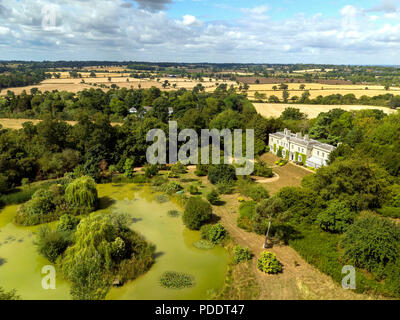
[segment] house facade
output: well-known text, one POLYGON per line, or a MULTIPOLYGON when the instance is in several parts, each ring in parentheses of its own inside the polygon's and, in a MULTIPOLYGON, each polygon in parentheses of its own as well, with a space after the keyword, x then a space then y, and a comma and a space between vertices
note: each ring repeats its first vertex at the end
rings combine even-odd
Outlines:
POLYGON ((303 136, 301 133, 292 133, 287 128, 282 132, 277 132, 269 135, 269 146, 271 152, 290 161, 300 162, 307 166, 315 168, 319 168, 326 165, 329 155, 335 148, 334 146, 322 143, 318 141, 309 138, 307 134, 303 136))

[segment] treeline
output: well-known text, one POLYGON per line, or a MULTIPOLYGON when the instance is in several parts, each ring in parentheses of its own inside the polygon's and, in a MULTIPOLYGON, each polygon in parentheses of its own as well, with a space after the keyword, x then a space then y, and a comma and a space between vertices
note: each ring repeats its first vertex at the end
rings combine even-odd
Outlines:
POLYGON ((353 93, 344 95, 340 94, 334 94, 326 96, 321 95, 315 98, 311 99, 309 90, 304 91, 300 97, 296 95, 290 97, 290 92, 284 89, 283 95, 283 99, 280 99, 277 95, 272 95, 268 97, 264 94, 256 92, 254 96, 256 102, 261 102, 266 101, 270 103, 283 103, 304 104, 329 105, 361 105, 386 106, 395 109, 400 108, 400 95, 396 95, 389 93, 381 95, 373 96, 372 97, 364 95, 358 98, 353 93))
POLYGON ((51 77, 51 75, 42 70, 29 70, 25 71, 13 71, 9 73, 5 74, 0 74, 0 91, 5 88, 14 87, 19 87, 37 84, 46 79, 51 77))

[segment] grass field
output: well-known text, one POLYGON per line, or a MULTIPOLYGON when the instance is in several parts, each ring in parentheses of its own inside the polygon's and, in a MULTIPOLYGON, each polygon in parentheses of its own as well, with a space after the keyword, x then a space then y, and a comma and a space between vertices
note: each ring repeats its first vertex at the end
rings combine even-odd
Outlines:
POLYGON ((284 110, 288 107, 292 107, 300 109, 300 111, 308 115, 308 118, 313 118, 317 117, 319 113, 328 111, 332 109, 338 108, 343 109, 347 111, 367 109, 376 109, 384 111, 387 114, 395 113, 396 111, 392 109, 385 107, 372 106, 352 105, 314 105, 292 104, 281 104, 259 103, 253 103, 258 113, 265 117, 279 117, 284 110))
MULTIPOLYGON (((297 83, 286 83, 288 86, 288 90, 290 94, 289 98, 295 96, 301 97, 301 96, 305 90, 309 90, 311 99, 315 98, 319 96, 328 96, 334 94, 339 94, 343 95, 350 94, 354 94, 358 98, 364 95, 370 97, 390 93, 396 95, 400 95, 400 88, 396 87, 392 87, 387 91, 383 86, 375 85, 335 85, 315 83, 304 83, 305 87, 304 91, 299 89, 301 84, 297 83)), ((273 90, 274 85, 279 88, 279 84, 251 84, 249 87, 248 94, 249 98, 253 98, 255 93, 256 92, 263 93, 267 96, 275 95, 280 99, 282 99, 282 90, 273 90)))

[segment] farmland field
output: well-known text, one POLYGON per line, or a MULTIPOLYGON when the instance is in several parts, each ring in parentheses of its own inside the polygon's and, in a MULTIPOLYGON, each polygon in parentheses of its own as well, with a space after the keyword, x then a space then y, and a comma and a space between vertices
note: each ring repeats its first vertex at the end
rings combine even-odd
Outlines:
POLYGON ((365 109, 376 109, 384 111, 387 114, 395 113, 396 111, 392 109, 385 107, 372 106, 356 105, 323 105, 301 104, 285 104, 263 103, 253 103, 258 113, 265 117, 279 117, 284 110, 288 107, 292 107, 300 109, 300 111, 308 115, 309 118, 313 118, 317 117, 319 113, 328 111, 332 109, 339 108, 347 111, 356 110, 354 111, 365 109))
MULTIPOLYGON (((60 72, 61 76, 60 79, 46 79, 39 84, 22 87, 8 88, 1 91, 0 95, 6 95, 8 90, 20 95, 24 89, 28 94, 31 88, 37 88, 42 92, 55 90, 62 91, 67 91, 76 93, 85 89, 98 88, 102 85, 109 87, 114 84, 121 88, 136 89, 140 88, 145 89, 155 86, 163 90, 172 90, 175 83, 176 85, 176 89, 184 88, 189 90, 194 88, 197 84, 201 84, 205 87, 206 91, 213 91, 216 87, 216 80, 214 79, 210 80, 206 79, 202 82, 196 80, 192 80, 184 78, 160 78, 160 81, 145 79, 139 79, 131 77, 126 73, 98 73, 98 77, 85 77, 90 74, 81 73, 83 78, 71 78, 68 76, 68 72, 60 72), (166 79, 170 82, 170 87, 164 89, 162 85, 166 79), (107 80, 110 76, 111 81, 107 80), (81 83, 83 79, 85 82, 81 83)), ((223 81, 229 86, 236 83, 232 81, 223 81)), ((101 88, 104 90, 108 90, 110 88, 101 88)))
MULTIPOLYGON (((300 83, 286 83, 288 86, 288 90, 290 95, 289 99, 294 96, 302 97, 301 96, 305 90, 309 90, 311 100, 312 99, 321 96, 327 96, 335 94, 339 94, 343 95, 350 94, 354 94, 357 99, 364 95, 371 97, 379 95, 383 95, 389 93, 397 95, 400 95, 400 88, 396 87, 392 87, 387 91, 383 86, 375 85, 346 85, 342 84, 336 85, 313 83, 302 83, 306 86, 304 90, 300 90, 300 83)), ((282 90, 273 90, 274 85, 279 88, 279 84, 251 84, 249 87, 248 94, 249 98, 254 98, 255 92, 266 94, 267 97, 274 95, 281 99, 282 99, 282 90)))

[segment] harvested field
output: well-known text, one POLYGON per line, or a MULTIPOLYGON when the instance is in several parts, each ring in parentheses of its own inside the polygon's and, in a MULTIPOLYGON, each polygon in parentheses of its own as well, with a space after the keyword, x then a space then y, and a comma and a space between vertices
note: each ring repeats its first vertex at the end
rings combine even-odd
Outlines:
MULTIPOLYGON (((387 94, 400 95, 400 87, 392 87, 387 91, 383 86, 375 85, 366 85, 334 84, 312 83, 285 83, 288 85, 289 99, 294 96, 300 97, 307 90, 309 91, 311 99, 321 96, 327 96, 335 94, 339 94, 343 95, 350 94, 354 94, 356 98, 360 98, 362 96, 366 96, 370 97, 387 94), (305 85, 305 90, 300 89, 300 85, 305 85)), ((282 95, 283 91, 279 89, 280 81, 275 83, 253 84, 249 85, 248 96, 250 98, 254 98, 255 91, 256 92, 264 94, 268 97, 274 95, 282 100, 282 95), (277 90, 272 89, 275 85, 278 89, 277 90)))
MULTIPOLYGON (((3 128, 12 129, 18 129, 22 128, 22 124, 25 122, 31 122, 35 124, 36 124, 42 120, 36 119, 18 119, 4 118, 0 118, 0 124, 3 128)), ((65 121, 71 125, 74 125, 78 122, 74 121, 65 121)), ((114 126, 117 125, 121 125, 121 123, 110 123, 114 126)))
MULTIPOLYGON (((29 93, 30 89, 37 88, 43 92, 55 90, 62 91, 67 91, 76 93, 85 89, 95 88, 99 88, 105 91, 109 90, 109 88, 101 88, 102 85, 109 87, 114 84, 121 88, 129 88, 138 89, 140 84, 141 88, 146 89, 154 86, 162 90, 173 90, 181 88, 192 89, 198 84, 202 84, 206 89, 206 91, 213 91, 216 87, 216 80, 214 79, 201 82, 182 78, 160 78, 160 81, 145 79, 138 79, 130 77, 126 74, 110 73, 102 77, 82 78, 63 78, 63 74, 60 79, 46 79, 39 84, 22 87, 11 88, 3 89, 0 93, 0 95, 6 95, 8 90, 12 91, 16 94, 20 94, 24 90, 29 93), (169 80, 170 86, 164 89, 162 85, 165 80, 169 80), (174 84, 176 84, 176 89, 172 88, 174 84), (112 77, 110 82, 107 77, 112 77), (81 83, 83 79, 86 83, 81 83)), ((217 83, 225 83, 229 86, 236 83, 232 81, 220 81, 217 83)))
POLYGON ((300 111, 308 115, 309 118, 314 118, 318 116, 322 112, 326 112, 332 109, 338 108, 343 109, 347 111, 354 111, 366 109, 376 109, 384 111, 387 114, 395 113, 396 111, 392 109, 385 107, 372 106, 354 105, 314 105, 292 104, 280 104, 258 103, 253 103, 258 113, 265 117, 279 117, 284 110, 288 107, 292 107, 300 109, 300 111))

